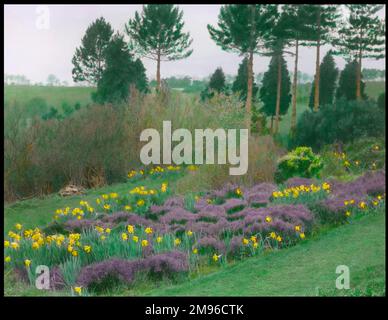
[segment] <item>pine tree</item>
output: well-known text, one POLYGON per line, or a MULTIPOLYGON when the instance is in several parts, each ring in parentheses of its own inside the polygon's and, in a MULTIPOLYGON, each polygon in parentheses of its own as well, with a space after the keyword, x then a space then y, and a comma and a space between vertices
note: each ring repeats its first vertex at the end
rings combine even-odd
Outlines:
MULTIPOLYGON (((268 56, 274 57, 278 64, 277 69, 276 97, 275 118, 275 125, 274 129, 271 133, 277 133, 279 128, 280 117, 280 113, 282 90, 283 79, 282 78, 283 74, 282 70, 283 56, 286 47, 290 45, 291 34, 288 31, 287 26, 288 21, 286 16, 283 12, 275 22, 271 33, 264 36, 264 41, 262 46, 263 50, 262 54, 268 56)), ((287 72, 287 76, 289 76, 288 71, 287 72)))
POLYGON ((307 5, 306 9, 308 10, 310 17, 308 20, 311 24, 307 27, 312 30, 310 36, 311 42, 316 48, 316 66, 314 82, 316 83, 314 94, 314 106, 313 110, 317 112, 320 104, 319 100, 320 94, 319 95, 320 83, 320 48, 324 45, 333 41, 332 36, 333 32, 336 28, 340 14, 338 10, 339 5, 307 5))
MULTIPOLYGON (((247 85, 248 63, 248 59, 246 56, 239 65, 238 72, 236 77, 232 85, 232 92, 240 94, 239 95, 241 100, 246 101, 247 95, 247 85)), ((255 101, 257 96, 258 88, 254 80, 254 76, 253 74, 252 95, 252 101, 255 101)))
POLYGON ((110 41, 113 34, 113 30, 110 24, 102 17, 94 22, 88 27, 84 36, 81 41, 82 45, 78 48, 77 48, 72 60, 73 66, 72 75, 74 82, 80 82, 85 81, 95 86, 101 78, 103 72, 105 67, 105 58, 106 49, 110 41))
POLYGON ((356 81, 356 96, 358 100, 362 98, 361 89, 361 81, 362 59, 367 58, 380 59, 384 57, 385 45, 385 23, 376 16, 376 13, 384 7, 383 5, 371 4, 351 4, 353 5, 346 5, 350 12, 349 16, 338 31, 338 38, 334 40, 334 44, 338 50, 338 54, 345 56, 348 61, 357 60, 358 68, 355 81, 356 81))
MULTIPOLYGON (((331 50, 325 56, 320 66, 320 86, 319 91, 320 95, 319 97, 320 105, 332 104, 334 100, 335 90, 336 88, 339 71, 336 66, 331 50)), ((309 103, 309 107, 313 110, 314 104, 315 84, 313 80, 311 91, 309 103)))
POLYGON ((218 18, 217 28, 209 25, 207 27, 211 37, 222 50, 233 52, 248 56, 247 89, 246 105, 247 119, 247 127, 250 128, 250 117, 252 101, 253 83, 253 53, 259 53, 259 45, 265 34, 270 33, 278 14, 277 5, 269 4, 258 4, 254 5, 222 5, 218 18))
POLYGON ((182 21, 183 17, 183 13, 177 6, 164 4, 159 5, 153 4, 151 5, 144 5, 142 13, 136 12, 134 19, 130 19, 128 23, 125 27, 126 31, 130 38, 130 46, 134 49, 137 54, 157 61, 157 70, 156 74, 157 86, 158 91, 161 85, 160 66, 161 61, 170 61, 182 59, 190 56, 193 50, 189 48, 192 42, 190 38, 190 33, 183 33, 184 22, 182 21))
MULTIPOLYGON (((279 68, 278 56, 273 56, 270 62, 268 71, 264 75, 261 88, 259 92, 260 98, 263 104, 261 111, 269 117, 271 117, 271 133, 273 130, 273 119, 276 114, 277 99, 278 87, 278 66, 279 68)), ((282 88, 280 97, 279 110, 278 114, 282 115, 286 114, 290 104, 291 100, 290 88, 291 86, 289 74, 287 69, 286 62, 282 56, 280 56, 281 62, 281 68, 280 68, 282 76, 281 77, 282 80, 281 87, 282 88)))
MULTIPOLYGON (((340 99, 343 98, 347 100, 357 100, 356 91, 356 82, 358 66, 358 62, 354 59, 352 62, 348 62, 345 67, 341 73, 339 79, 339 84, 336 93, 336 99, 340 99)), ((360 87, 361 95, 362 99, 367 99, 367 95, 365 93, 365 83, 361 80, 360 87)))
POLYGON ((97 91, 93 97, 94 100, 99 103, 117 103, 126 101, 129 95, 129 90, 131 85, 135 85, 138 90, 145 92, 147 89, 147 79, 145 73, 145 69, 139 58, 135 61, 130 53, 126 42, 124 41, 123 36, 117 33, 112 39, 106 50, 106 67, 97 86, 97 91))
POLYGON ((283 5, 282 9, 285 22, 285 28, 289 36, 290 40, 292 40, 295 47, 294 59, 294 67, 292 89, 292 107, 291 122, 290 131, 291 135, 295 135, 296 131, 296 122, 297 100, 298 70, 299 46, 304 45, 304 41, 312 40, 313 29, 312 28, 313 23, 312 22, 313 19, 309 13, 309 9, 308 5, 294 4, 289 5, 283 5))

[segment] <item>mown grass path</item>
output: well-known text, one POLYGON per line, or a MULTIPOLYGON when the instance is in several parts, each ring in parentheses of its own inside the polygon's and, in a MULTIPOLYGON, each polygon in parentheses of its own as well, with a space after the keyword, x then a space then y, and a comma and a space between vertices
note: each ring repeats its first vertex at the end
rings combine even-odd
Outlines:
POLYGON ((160 288, 147 292, 146 295, 161 296, 303 296, 328 295, 357 295, 359 289, 364 294, 385 294, 385 211, 374 215, 365 216, 349 224, 338 227, 319 234, 316 239, 308 240, 293 247, 259 257, 251 258, 217 272, 182 284, 160 288), (335 272, 338 265, 347 265, 350 270, 350 290, 336 290, 335 281, 338 276, 335 272))

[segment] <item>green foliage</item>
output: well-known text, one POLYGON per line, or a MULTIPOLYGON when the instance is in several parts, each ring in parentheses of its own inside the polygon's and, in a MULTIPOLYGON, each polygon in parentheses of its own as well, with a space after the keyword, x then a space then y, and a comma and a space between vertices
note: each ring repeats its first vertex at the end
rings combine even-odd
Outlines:
POLYGON ((213 98, 215 93, 225 93, 227 88, 225 82, 225 76, 223 71, 222 68, 217 68, 211 77, 208 85, 201 93, 201 98, 203 101, 207 99, 213 98))
POLYGON ((26 105, 26 113, 28 117, 40 116, 48 111, 49 108, 47 102, 44 98, 39 97, 35 97, 28 101, 26 105))
MULTIPOLYGON (((343 97, 348 100, 356 100, 356 83, 358 64, 356 60, 352 61, 353 62, 348 62, 345 66, 344 70, 341 71, 339 79, 338 87, 336 93, 336 98, 339 99, 343 97)), ((367 99, 367 95, 365 93, 365 82, 361 81, 361 96, 363 99, 367 99)))
POLYGON ((189 49, 192 42, 189 33, 183 33, 184 24, 183 19, 183 12, 176 6, 168 4, 159 5, 153 4, 143 6, 143 11, 140 15, 137 11, 134 18, 129 20, 128 24, 125 26, 126 32, 130 37, 130 46, 140 55, 156 60, 162 57, 168 61, 182 59, 190 56, 193 50, 189 49))
POLYGON ((318 150, 326 144, 331 144, 337 142, 347 143, 363 137, 379 137, 384 135, 385 127, 385 122, 380 109, 377 106, 375 102, 369 100, 363 101, 350 101, 343 99, 339 99, 335 104, 322 107, 318 112, 313 112, 306 110, 299 119, 297 126, 297 130, 298 134, 290 141, 290 147, 301 145, 306 145, 318 150))
POLYGON ((383 94, 380 94, 377 100, 377 104, 379 109, 384 110, 386 109, 386 103, 385 96, 385 92, 381 93, 383 94))
POLYGON ((105 58, 106 50, 113 34, 113 30, 110 24, 102 17, 101 17, 89 25, 83 38, 81 46, 77 48, 72 60, 74 67, 72 71, 73 79, 76 82, 81 82, 86 81, 93 85, 97 84, 100 79, 105 68, 105 58))
POLYGON ((362 58, 367 58, 380 59, 384 57, 385 45, 385 23, 375 15, 385 6, 378 4, 350 4, 346 6, 350 12, 348 18, 340 27, 338 31, 338 37, 334 40, 334 44, 337 49, 337 54, 340 54, 344 56, 349 60, 357 59, 361 62, 362 58))
POLYGON ((277 169, 275 173, 275 180, 279 183, 296 176, 301 177, 309 178, 318 176, 323 166, 322 160, 320 156, 313 153, 312 149, 309 147, 297 147, 297 148, 288 153, 287 155, 279 159, 277 169))
MULTIPOLYGON (((261 111, 268 116, 275 116, 276 112, 277 83, 278 81, 278 56, 273 56, 270 62, 268 71, 264 75, 263 81, 260 90, 260 98, 263 104, 261 111)), ((286 62, 282 56, 281 59, 281 73, 282 81, 281 85, 280 108, 280 115, 286 114, 289 107, 291 101, 291 97, 290 90, 291 84, 289 74, 287 68, 286 62)))
MULTIPOLYGON (((248 59, 246 56, 239 65, 237 76, 234 81, 232 85, 232 91, 239 94, 241 101, 245 101, 247 97, 247 90, 248 68, 248 59)), ((258 88, 258 87, 253 79, 252 98, 252 100, 255 101, 257 96, 258 88)))
MULTIPOLYGON (((336 87, 337 79, 339 71, 336 67, 335 62, 333 58, 332 53, 329 51, 325 56, 320 66, 319 97, 319 101, 320 105, 332 104, 334 100, 334 96, 336 87)), ((315 86, 314 80, 311 87, 311 91, 309 103, 309 107, 313 110, 314 102, 314 96, 315 86)))
POLYGON ((147 89, 147 79, 145 73, 145 68, 139 59, 135 61, 129 51, 128 47, 123 38, 120 34, 115 34, 106 50, 106 67, 101 78, 98 82, 97 91, 93 96, 94 100, 99 103, 114 102, 121 102, 127 100, 130 92, 130 86, 133 85, 140 91, 145 92, 147 89))
POLYGON ((322 171, 322 178, 336 177, 342 179, 351 176, 357 176, 368 170, 375 170, 383 168, 385 164, 385 158, 386 154, 384 138, 362 138, 350 143, 341 146, 342 151, 338 151, 338 145, 328 145, 323 148, 321 152, 324 164, 324 167, 322 171))
POLYGON ((263 36, 269 32, 274 24, 277 17, 278 16, 277 5, 270 4, 258 4, 256 5, 226 5, 222 6, 218 17, 218 28, 208 25, 207 27, 211 37, 222 50, 234 52, 241 54, 248 53, 251 51, 258 53, 258 43, 262 40, 263 36))

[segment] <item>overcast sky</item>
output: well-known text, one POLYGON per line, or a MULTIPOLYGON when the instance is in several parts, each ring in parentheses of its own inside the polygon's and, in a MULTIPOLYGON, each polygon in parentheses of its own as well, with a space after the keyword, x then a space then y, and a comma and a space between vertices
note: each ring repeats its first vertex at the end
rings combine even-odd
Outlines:
MULTIPOLYGON (((45 82, 49 74, 55 74, 60 80, 72 83, 71 71, 72 67, 71 60, 75 50, 79 45, 88 25, 98 18, 102 16, 109 22, 115 30, 123 32, 125 23, 134 16, 135 11, 141 10, 142 5, 52 5, 48 6, 26 5, 5 5, 5 11, 4 32, 5 36, 4 52, 5 60, 4 65, 6 74, 22 74, 34 82, 45 82), (48 14, 49 20, 44 19, 46 10, 48 14)), ((185 30, 189 31, 194 41, 192 45, 194 52, 190 57, 179 61, 162 63, 161 70, 162 77, 185 75, 200 78, 207 76, 220 65, 227 74, 236 74, 241 57, 235 54, 222 51, 211 39, 206 28, 208 23, 215 25, 221 5, 179 5, 184 12, 185 30)), ((313 75, 315 62, 315 48, 300 48, 300 55, 299 70, 313 75)), ((270 59, 257 56, 254 59, 254 72, 266 71, 270 59)), ((156 68, 155 60, 142 59, 147 70, 147 74, 150 79, 155 78, 156 68)), ((363 67, 385 69, 385 59, 377 61, 365 59, 363 67)), ((290 71, 294 65, 292 57, 286 57, 290 71)), ((341 58, 336 58, 339 68, 343 68, 345 61, 341 58)), ((379 16, 385 18, 385 8, 379 12, 379 16)), ((326 53, 329 47, 324 46, 321 57, 326 53)))

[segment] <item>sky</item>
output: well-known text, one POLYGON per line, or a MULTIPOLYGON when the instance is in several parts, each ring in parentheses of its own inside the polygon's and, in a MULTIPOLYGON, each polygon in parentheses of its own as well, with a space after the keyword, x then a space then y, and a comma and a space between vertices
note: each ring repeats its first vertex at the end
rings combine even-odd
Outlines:
MULTIPOLYGON (((135 11, 141 11, 142 5, 51 5, 47 6, 29 5, 5 5, 4 10, 4 73, 9 74, 22 74, 34 82, 46 82, 48 74, 54 74, 62 81, 73 83, 71 74, 72 66, 71 60, 76 48, 80 46, 81 40, 87 28, 93 21, 102 16, 111 24, 115 31, 124 32, 124 26, 130 18, 134 17, 135 11)), ((217 25, 220 5, 178 5, 184 12, 185 31, 190 33, 193 40, 193 54, 186 59, 170 62, 162 62, 161 69, 162 77, 189 75, 195 79, 206 77, 218 67, 222 67, 226 74, 235 75, 242 58, 236 54, 223 51, 213 41, 210 37, 207 28, 207 24, 217 25)), ((300 47, 299 71, 313 75, 315 66, 315 48, 300 47)), ((254 55, 254 73, 266 71, 269 62, 269 58, 254 55)), ((142 60, 147 70, 147 75, 149 79, 155 78, 157 62, 144 58, 142 60)), ((377 61, 365 59, 363 63, 363 68, 372 68, 385 69, 385 58, 377 61)), ((338 66, 341 70, 346 62, 340 57, 335 57, 338 66)), ((289 70, 293 70, 293 58, 285 56, 289 70)), ((323 46, 321 56, 321 60, 330 47, 323 46)), ((378 13, 380 17, 385 18, 385 8, 378 13)))

